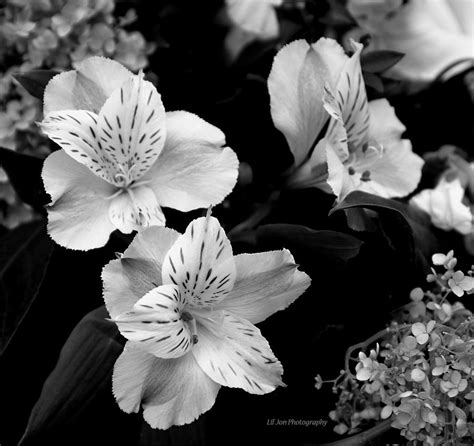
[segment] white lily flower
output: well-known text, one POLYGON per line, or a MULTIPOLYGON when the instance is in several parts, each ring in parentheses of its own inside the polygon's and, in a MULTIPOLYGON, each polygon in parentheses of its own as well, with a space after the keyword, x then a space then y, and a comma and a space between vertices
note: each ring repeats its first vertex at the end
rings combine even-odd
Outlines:
POLYGON ((392 76, 413 81, 428 82, 433 80, 449 67, 454 67, 445 74, 454 75, 466 68, 466 63, 472 63, 474 56, 474 0, 409 0, 404 6, 400 0, 349 0, 347 7, 362 29, 369 33, 371 37, 368 50, 391 50, 406 54, 389 72, 392 76))
POLYGON ((143 74, 134 75, 117 62, 94 56, 77 65, 77 70, 63 73, 54 77, 46 87, 44 101, 45 117, 40 125, 44 132, 63 149, 49 155, 45 162, 42 175, 46 192, 53 198, 48 210, 48 230, 52 238, 61 245, 73 249, 87 250, 105 245, 111 232, 116 229, 126 233, 153 225, 165 225, 165 219, 160 206, 175 208, 184 212, 216 204, 222 201, 235 185, 238 171, 238 161, 234 152, 225 145, 225 136, 221 131, 193 114, 182 111, 165 113, 161 98, 154 86, 143 78, 143 74))
POLYGON ((268 82, 271 101, 271 111, 274 124, 285 136, 296 161, 287 184, 291 187, 316 187, 328 192, 333 192, 340 201, 353 190, 361 190, 385 197, 402 197, 414 191, 421 177, 422 159, 412 152, 410 141, 400 138, 405 128, 395 115, 394 110, 385 99, 368 102, 360 65, 360 54, 363 46, 353 42, 354 54, 349 58, 340 45, 332 39, 323 38, 311 45, 300 39, 284 47, 275 58, 268 82), (329 124, 323 136, 322 131, 329 119, 329 124))
POLYGON ((113 375, 113 392, 121 409, 128 413, 137 412, 143 406, 145 420, 154 428, 166 429, 173 425, 188 424, 212 407, 220 386, 240 388, 254 394, 267 394, 282 384, 282 366, 272 352, 268 343, 254 324, 262 321, 275 312, 284 309, 300 296, 310 284, 310 278, 298 269, 290 252, 286 250, 233 256, 231 245, 218 221, 209 215, 193 221, 182 235, 168 228, 153 227, 139 233, 120 259, 111 261, 103 270, 104 297, 107 309, 122 334, 128 341, 122 354, 116 362, 113 375))
POLYGON ((278 37, 279 33, 279 24, 277 14, 275 8, 282 4, 284 0, 225 0, 226 12, 233 26, 226 38, 226 47, 232 58, 236 58, 243 48, 255 40, 269 40, 278 37))
POLYGON ((457 178, 452 181, 447 181, 444 177, 434 189, 425 189, 411 199, 410 204, 415 205, 430 215, 432 223, 435 226, 446 231, 453 230, 465 235, 474 233, 473 216, 469 207, 463 203, 465 191, 461 184, 460 180, 457 178))

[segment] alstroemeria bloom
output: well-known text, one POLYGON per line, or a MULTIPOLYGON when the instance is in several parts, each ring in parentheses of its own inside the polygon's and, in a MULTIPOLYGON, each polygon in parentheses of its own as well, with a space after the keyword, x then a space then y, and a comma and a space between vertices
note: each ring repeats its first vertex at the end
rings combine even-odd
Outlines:
MULTIPOLYGON (((433 80, 447 68, 460 62, 465 62, 474 59, 474 20, 474 0, 410 0, 403 6, 401 0, 349 0, 347 7, 362 29, 370 34, 369 50, 391 50, 400 52, 406 55, 390 70, 390 74, 399 78, 415 81, 429 82, 433 80)), ((449 71, 452 76, 466 68, 462 64, 449 71)))
POLYGON ((226 47, 232 58, 236 58, 243 48, 255 40, 267 40, 276 38, 279 34, 279 24, 277 14, 275 8, 282 4, 284 0, 226 0, 225 2, 227 15, 234 26, 229 32, 226 38, 226 47))
POLYGON ((465 191, 461 184, 460 180, 457 178, 452 181, 447 181, 444 177, 434 189, 425 189, 419 193, 410 200, 410 204, 415 205, 430 215, 432 224, 437 227, 446 231, 455 230, 462 234, 471 234, 474 230, 473 216, 469 207, 463 203, 465 191))
POLYGON ((121 409, 128 413, 137 412, 143 406, 145 419, 152 427, 165 429, 173 425, 187 424, 212 407, 220 386, 240 388, 255 394, 266 394, 282 384, 282 366, 272 352, 268 343, 254 324, 262 321, 275 312, 284 309, 303 293, 310 283, 310 277, 298 270, 290 252, 286 250, 233 256, 231 245, 218 221, 210 216, 193 220, 182 235, 171 229, 160 227, 149 228, 139 233, 120 259, 111 261, 103 270, 104 296, 107 309, 123 335, 128 341, 122 354, 116 362, 113 375, 113 392, 121 409))
POLYGON ((63 149, 49 155, 45 162, 42 175, 46 192, 52 197, 52 204, 48 207, 49 233, 56 242, 68 248, 85 250, 105 245, 111 232, 116 229, 126 233, 153 225, 164 225, 165 221, 161 206, 174 208, 184 212, 220 203, 232 189, 237 179, 238 161, 234 152, 225 145, 225 136, 221 131, 193 114, 182 111, 165 113, 161 98, 154 86, 140 75, 134 75, 117 62, 94 56, 77 65, 77 70, 59 74, 50 81, 45 91, 44 104, 45 117, 41 124, 43 131, 63 149))
POLYGON ((271 101, 271 111, 274 124, 285 135, 295 161, 288 183, 289 187, 316 187, 335 194, 340 201, 353 190, 361 190, 388 198, 405 196, 415 189, 420 179, 423 160, 411 150, 411 142, 400 137, 405 128, 395 115, 393 109, 385 99, 368 102, 360 65, 361 44, 353 43, 355 53, 349 58, 340 45, 332 39, 323 38, 311 45, 303 40, 293 42, 283 48, 275 58, 268 82, 271 101), (322 131, 329 118, 330 122, 324 135, 322 131))

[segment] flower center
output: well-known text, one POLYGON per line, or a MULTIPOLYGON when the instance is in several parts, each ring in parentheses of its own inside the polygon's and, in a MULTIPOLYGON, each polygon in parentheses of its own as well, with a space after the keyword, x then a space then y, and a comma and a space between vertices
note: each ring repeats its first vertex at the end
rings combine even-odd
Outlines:
POLYGON ((182 317, 183 322, 189 323, 191 327, 192 335, 192 343, 193 345, 197 343, 198 341, 196 322, 196 321, 192 314, 184 310, 181 314, 181 319, 182 317))

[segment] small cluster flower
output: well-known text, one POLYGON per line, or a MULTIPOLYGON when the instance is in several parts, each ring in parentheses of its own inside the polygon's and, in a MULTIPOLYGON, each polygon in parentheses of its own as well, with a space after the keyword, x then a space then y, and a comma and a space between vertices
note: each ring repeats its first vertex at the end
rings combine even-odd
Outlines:
POLYGON ((411 441, 418 441, 425 445, 460 444, 474 434, 474 381, 474 320, 471 312, 459 302, 450 303, 447 298, 454 295, 458 297, 474 292, 473 268, 466 273, 456 269, 457 261, 452 251, 447 254, 435 254, 432 259, 434 267, 427 279, 432 288, 427 291, 417 287, 410 292, 410 303, 404 307, 403 316, 388 327, 364 342, 348 349, 346 356, 346 368, 334 382, 333 391, 339 395, 336 409, 329 414, 336 423, 334 431, 340 434, 355 433, 367 425, 367 421, 389 420, 392 427, 400 430, 402 436, 411 441), (363 351, 359 351, 354 375, 349 366, 353 354, 360 348, 364 349, 377 342, 377 346, 367 356, 363 351))
MULTIPOLYGON (((15 83, 12 74, 37 69, 70 69, 74 63, 95 55, 106 56, 118 61, 133 71, 137 71, 146 67, 148 63, 148 54, 154 49, 140 33, 126 31, 123 27, 133 22, 135 15, 134 10, 129 10, 123 18, 115 18, 113 14, 115 6, 115 0, 61 0, 57 1, 43 0, 26 1, 22 0, 8 0, 2 11, 0 22, 0 63, 8 68, 1 73, 0 86, 0 146, 44 157, 50 152, 50 147, 46 138, 42 135, 34 124, 41 119, 41 104, 15 83)), ((30 220, 33 214, 29 207, 22 203, 16 195, 10 185, 4 171, 0 169, 0 198, 4 211, 0 213, 0 224, 12 228, 25 221, 30 220)))

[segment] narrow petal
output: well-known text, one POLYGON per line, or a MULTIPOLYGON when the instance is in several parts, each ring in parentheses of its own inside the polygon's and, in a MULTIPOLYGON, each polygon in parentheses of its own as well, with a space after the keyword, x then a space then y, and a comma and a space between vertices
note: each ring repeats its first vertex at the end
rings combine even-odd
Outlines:
POLYGON ((106 306, 112 318, 116 317, 121 314, 132 310, 134 304, 142 297, 152 289, 161 285, 161 274, 163 261, 167 253, 180 234, 172 229, 161 227, 151 227, 137 234, 130 245, 119 259, 113 260, 103 268, 102 274, 103 290, 103 295, 106 306))
POLYGON ((305 161, 314 145, 318 136, 328 117, 324 109, 322 99, 324 86, 329 76, 328 69, 317 52, 304 40, 297 40, 283 47, 276 56, 268 80, 268 87, 270 95, 271 113, 275 127, 283 133, 293 154, 296 167, 305 161))
POLYGON ((335 123, 327 137, 322 140, 321 146, 325 148, 328 172, 327 183, 340 202, 345 196, 358 187, 359 181, 359 176, 349 174, 349 168, 344 164, 347 154, 347 136, 343 125, 341 121, 332 119, 335 123))
MULTIPOLYGON (((349 150, 352 152, 368 143, 368 139, 370 119, 368 102, 360 64, 360 55, 363 45, 353 42, 352 43, 355 52, 347 61, 342 68, 339 79, 337 83, 333 99, 330 104, 326 102, 325 106, 329 113, 336 117, 341 119, 344 124, 347 134, 349 150)), ((334 130, 331 127, 335 125, 335 121, 331 121, 328 133, 334 130)))
POLYGON ((161 98, 153 84, 143 79, 143 74, 136 76, 131 76, 118 88, 109 97, 100 111, 98 119, 97 132, 104 148, 103 152, 109 163, 115 170, 113 178, 118 181, 118 185, 127 184, 143 176, 157 159, 162 150, 166 136, 165 119, 165 113, 161 98))
POLYGON ((167 137, 163 151, 156 162, 142 179, 151 182, 150 186, 154 191, 161 205, 185 212, 199 208, 204 208, 220 203, 232 190, 237 180, 238 170, 238 160, 236 154, 228 147, 223 147, 225 143, 225 136, 220 130, 193 114, 180 111, 167 113, 166 118, 167 137))
POLYGON ((50 80, 46 87, 44 95, 44 114, 46 115, 53 111, 68 110, 88 110, 97 114, 105 102, 115 89, 119 87, 133 74, 119 63, 110 59, 102 57, 90 57, 81 62, 75 64, 76 70, 68 71, 57 75, 50 80))
POLYGON ((281 379, 283 371, 282 365, 273 354, 268 343, 261 334, 259 329, 246 320, 225 311, 213 312, 212 317, 202 318, 198 327, 198 342, 194 347, 191 353, 205 373, 215 381, 224 386, 241 388, 250 393, 259 394, 265 394, 271 392, 278 386, 284 385, 281 379))
POLYGON ((62 149, 48 156, 43 166, 42 177, 46 192, 52 197, 52 203, 48 208, 48 231, 52 238, 60 245, 71 249, 86 250, 103 246, 107 243, 110 233, 115 229, 108 217, 108 208, 110 203, 106 198, 114 192, 113 186, 92 174, 87 168, 67 155, 62 149))
POLYGON ((216 305, 216 309, 222 309, 247 320, 254 324, 261 322, 274 313, 284 309, 292 303, 309 287, 311 280, 304 272, 298 271, 292 255, 288 250, 251 254, 242 254, 234 257, 237 271, 237 277, 234 287, 225 299, 216 305))
POLYGON ((101 142, 97 138, 97 115, 87 111, 81 110, 65 110, 67 111, 53 112, 46 116, 41 123, 41 128, 46 135, 55 142, 70 156, 75 160, 85 166, 92 172, 99 177, 113 184, 113 169, 111 169, 110 163, 105 157, 101 142))
POLYGON ((119 315, 113 320, 117 325, 122 335, 130 341, 137 342, 141 349, 160 358, 174 358, 182 356, 191 349, 193 342, 193 331, 189 321, 185 320, 181 314, 185 305, 185 301, 181 294, 178 285, 162 285, 150 291, 133 305, 133 309, 119 315))
POLYGON ((144 418, 152 428, 167 429, 174 425, 181 425, 190 423, 213 406, 220 386, 208 377, 197 364, 191 353, 175 359, 161 359, 142 351, 130 342, 125 345, 124 351, 115 364, 113 375, 113 393, 121 409, 127 413, 138 412, 141 404, 144 410, 144 418))
POLYGON ((163 284, 173 283, 179 285, 182 293, 191 305, 202 306, 213 305, 223 299, 234 286, 236 272, 231 245, 217 219, 209 216, 196 219, 188 226, 185 233, 178 238, 164 260, 162 272, 163 284))
POLYGON ((153 225, 160 226, 164 226, 165 222, 165 218, 157 202, 156 197, 151 189, 145 186, 141 186, 136 188, 130 189, 121 193, 110 201, 109 214, 110 220, 115 227, 124 233, 131 233, 134 229, 138 231, 153 225))

